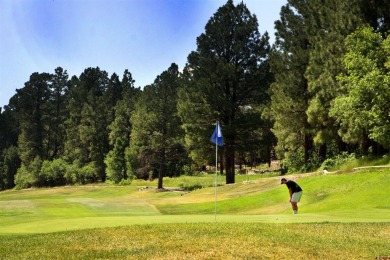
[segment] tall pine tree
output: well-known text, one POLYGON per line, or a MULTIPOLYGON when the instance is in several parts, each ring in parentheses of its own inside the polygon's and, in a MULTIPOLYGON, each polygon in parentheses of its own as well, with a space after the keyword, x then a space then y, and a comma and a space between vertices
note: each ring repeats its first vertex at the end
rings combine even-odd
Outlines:
POLYGON ((310 46, 306 24, 308 21, 303 14, 307 5, 305 0, 290 0, 288 4, 282 7, 279 20, 275 22, 276 35, 276 39, 270 59, 271 69, 275 76, 275 81, 272 85, 270 90, 271 94, 271 105, 269 113, 266 114, 273 119, 274 123, 273 131, 278 140, 277 149, 283 159, 284 153, 295 152, 303 147, 304 153, 304 164, 308 163, 312 146, 312 139, 311 128, 307 120, 306 112, 310 98, 308 91, 308 83, 304 76, 309 60, 310 46))
POLYGON ((108 138, 108 125, 111 123, 107 120, 108 108, 105 103, 105 96, 109 83, 108 73, 97 68, 86 68, 79 78, 73 77, 71 81, 72 86, 69 94, 68 105, 69 117, 67 121, 67 139, 65 147, 65 155, 67 160, 71 163, 75 163, 79 168, 87 165, 92 169, 93 175, 88 177, 90 181, 105 180, 105 169, 104 158, 109 149, 108 138))
POLYGON ((309 33, 311 47, 309 62, 305 75, 308 81, 308 88, 311 98, 307 111, 308 121, 314 128, 314 141, 320 147, 319 151, 319 155, 322 160, 326 158, 326 147, 334 140, 339 140, 339 149, 343 149, 343 144, 337 134, 338 125, 335 121, 329 114, 331 102, 340 94, 340 86, 336 79, 337 76, 344 71, 342 60, 345 53, 344 40, 347 35, 354 31, 357 26, 362 23, 361 11, 359 8, 359 0, 348 1, 330 0, 315 0, 308 3, 307 13, 301 15, 309 15, 309 20, 306 26, 309 33))
POLYGON ((191 138, 208 140, 216 120, 220 121, 224 135, 224 160, 226 168, 226 183, 235 183, 235 159, 236 153, 245 142, 248 132, 254 131, 260 127, 253 119, 256 113, 260 117, 258 107, 266 103, 268 87, 272 79, 269 73, 268 54, 270 49, 267 34, 261 35, 258 30, 258 24, 256 16, 252 15, 244 3, 235 6, 232 0, 228 0, 211 18, 206 25, 205 32, 197 38, 197 49, 188 56, 187 72, 190 77, 183 91, 181 106, 181 116, 186 128, 186 138, 191 138), (202 128, 197 134, 190 131, 202 128), (192 117, 187 115, 193 113, 192 117))
POLYGON ((136 106, 136 109, 131 118, 132 128, 130 144, 131 154, 137 157, 132 159, 138 161, 137 166, 146 173, 157 173, 158 177, 158 189, 163 189, 163 177, 168 176, 174 176, 181 173, 181 164, 186 157, 185 154, 183 144, 184 133, 181 128, 181 121, 177 112, 177 93, 179 86, 179 73, 177 64, 172 64, 168 69, 158 76, 152 85, 146 86, 136 106), (170 167, 175 164, 179 167, 170 167))
POLYGON ((42 160, 48 159, 48 131, 49 109, 48 102, 50 98, 50 91, 49 87, 52 77, 49 73, 34 73, 30 76, 30 80, 26 82, 24 88, 17 90, 18 119, 20 123, 20 133, 18 141, 20 156, 23 164, 28 165, 37 157, 42 160))
POLYGON ((107 177, 108 179, 117 183, 124 179, 133 179, 134 175, 128 167, 126 156, 126 149, 128 149, 130 142, 131 127, 130 118, 135 108, 135 103, 140 93, 140 89, 134 87, 134 81, 130 72, 127 69, 124 73, 121 85, 122 93, 119 95, 124 96, 115 104, 115 116, 114 120, 109 127, 110 132, 109 135, 109 141, 112 148, 107 155, 105 159, 105 162, 107 166, 107 177))

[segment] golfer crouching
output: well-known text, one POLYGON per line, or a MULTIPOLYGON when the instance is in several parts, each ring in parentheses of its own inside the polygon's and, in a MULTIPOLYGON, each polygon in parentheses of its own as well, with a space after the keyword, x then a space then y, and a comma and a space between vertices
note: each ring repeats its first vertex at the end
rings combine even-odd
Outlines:
POLYGON ((287 180, 284 178, 281 179, 281 184, 286 184, 286 185, 288 188, 290 196, 290 203, 291 203, 294 214, 298 214, 298 207, 297 203, 300 201, 303 191, 299 185, 295 182, 291 180, 287 180))

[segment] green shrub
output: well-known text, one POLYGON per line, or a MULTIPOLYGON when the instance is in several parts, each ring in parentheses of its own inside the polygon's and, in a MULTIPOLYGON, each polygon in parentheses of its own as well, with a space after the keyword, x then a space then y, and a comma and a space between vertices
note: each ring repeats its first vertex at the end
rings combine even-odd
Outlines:
POLYGON ((336 165, 336 161, 333 158, 329 158, 325 160, 321 165, 320 169, 323 170, 328 170, 336 165))
POLYGON ((18 169, 16 174, 15 177, 15 189, 19 189, 30 188, 32 185, 33 179, 30 173, 27 169, 25 165, 22 164, 20 168, 18 169))
POLYGON ((43 186, 44 181, 40 173, 42 164, 41 158, 37 157, 28 165, 22 164, 20 168, 18 170, 15 176, 15 181, 16 189, 20 189, 34 187, 39 187, 43 186))
POLYGON ((193 176, 197 175, 198 172, 191 167, 191 165, 184 165, 182 170, 184 175, 189 176, 193 176))
POLYGON ((66 184, 70 185, 73 184, 77 184, 77 183, 81 184, 80 177, 81 174, 80 173, 79 166, 75 164, 72 164, 67 166, 66 171, 64 175, 65 180, 66 184))
POLYGON ((65 185, 66 181, 65 176, 66 171, 67 173, 67 166, 66 162, 62 159, 56 159, 53 161, 44 161, 41 168, 41 174, 44 187, 45 186, 58 186, 65 185))
POLYGON ((202 185, 198 183, 194 184, 189 184, 179 183, 179 187, 183 189, 183 190, 190 191, 196 190, 198 189, 202 189, 203 187, 202 185))
POLYGON ((96 182, 98 178, 97 169, 94 164, 95 163, 90 163, 83 166, 80 166, 78 162, 76 160, 72 165, 68 165, 65 173, 64 176, 66 183, 67 184, 84 184, 96 182))
POLYGON ((288 169, 288 172, 297 172, 301 171, 301 170, 304 165, 304 152, 301 148, 296 151, 287 153, 286 157, 283 161, 283 167, 288 169))
POLYGON ((119 183, 119 185, 124 185, 122 186, 130 185, 131 185, 131 184, 133 180, 131 179, 122 179, 119 183))
POLYGON ((356 157, 354 153, 348 154, 347 152, 343 152, 343 153, 336 155, 335 157, 326 159, 321 165, 320 169, 324 170, 328 170, 333 168, 339 165, 354 161, 355 159, 356 161, 356 157))
POLYGON ((98 173, 97 175, 98 170, 95 164, 95 163, 92 162, 82 167, 81 172, 81 173, 84 183, 91 183, 96 182, 98 178, 98 173))
POLYGON ((114 185, 117 184, 113 181, 109 179, 106 179, 105 182, 106 184, 110 185, 114 185))

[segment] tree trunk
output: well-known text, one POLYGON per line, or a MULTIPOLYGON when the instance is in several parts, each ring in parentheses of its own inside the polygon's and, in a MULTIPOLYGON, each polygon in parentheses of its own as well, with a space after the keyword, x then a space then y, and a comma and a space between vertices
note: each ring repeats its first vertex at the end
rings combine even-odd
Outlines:
POLYGON ((362 140, 361 148, 364 155, 367 155, 369 152, 369 148, 371 144, 371 140, 369 139, 367 134, 364 134, 362 140))
MULTIPOLYGON (((222 148, 221 151, 219 154, 219 160, 220 168, 219 166, 220 175, 223 175, 224 169, 224 164, 225 166, 224 162, 224 158, 222 148)), ((217 165, 216 167, 218 167, 217 165)))
POLYGON ((346 148, 348 148, 346 143, 344 142, 343 141, 341 137, 339 137, 337 141, 339 152, 340 153, 345 152, 349 149, 346 148))
POLYGON ((158 187, 156 188, 161 189, 163 188, 163 178, 165 174, 165 148, 164 146, 162 153, 160 161, 159 174, 158 183, 158 187))
POLYGON ((225 152, 226 172, 226 184, 236 183, 235 182, 235 174, 234 155, 234 148, 230 147, 228 147, 225 152))
POLYGON ((312 147, 312 139, 310 135, 309 134, 305 134, 304 139, 304 161, 305 165, 307 165, 309 161, 310 157, 310 151, 312 147))
POLYGON ((321 162, 325 160, 326 156, 327 147, 326 144, 321 144, 319 148, 319 150, 318 154, 321 162))

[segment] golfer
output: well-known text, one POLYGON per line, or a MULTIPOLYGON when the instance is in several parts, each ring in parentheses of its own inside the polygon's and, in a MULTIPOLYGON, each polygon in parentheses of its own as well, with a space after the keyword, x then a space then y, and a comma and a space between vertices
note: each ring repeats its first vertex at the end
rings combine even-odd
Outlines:
POLYGON ((291 180, 287 180, 284 178, 281 179, 281 184, 286 184, 287 187, 289 191, 290 197, 290 203, 291 203, 294 214, 298 214, 298 206, 297 204, 300 200, 303 192, 300 186, 295 182, 291 180))

